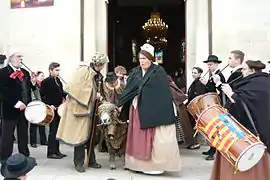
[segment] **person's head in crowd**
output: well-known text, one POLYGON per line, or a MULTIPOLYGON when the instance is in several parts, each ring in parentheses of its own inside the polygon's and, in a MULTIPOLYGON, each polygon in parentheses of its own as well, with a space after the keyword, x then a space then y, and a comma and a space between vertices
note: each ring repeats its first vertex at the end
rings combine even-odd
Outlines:
POLYGON ((8 180, 14 179, 21 180, 25 180, 27 179, 27 175, 37 164, 35 158, 29 157, 23 156, 25 155, 18 153, 20 154, 15 154, 11 156, 2 164, 1 169, 1 175, 6 179, 10 179, 8 180))
POLYGON ((23 55, 19 53, 13 53, 13 54, 9 56, 9 61, 10 63, 13 67, 18 69, 22 67, 23 55))
POLYGON ((202 69, 199 67, 193 67, 192 71, 192 75, 193 79, 197 79, 200 78, 202 73, 203 73, 203 69, 202 69))
POLYGON ((60 73, 60 64, 56 62, 52 62, 51 64, 50 62, 49 69, 50 76, 54 77, 58 77, 60 73))
POLYGON ((243 63, 245 55, 242 51, 238 50, 234 50, 230 52, 229 60, 228 61, 229 67, 234 68, 241 65, 243 63))
POLYGON ((114 73, 115 73, 117 77, 122 78, 127 74, 127 71, 125 67, 121 66, 117 66, 116 68, 115 66, 114 73))
POLYGON ((205 64, 206 62, 209 72, 213 73, 214 72, 218 69, 218 65, 223 61, 220 61, 216 55, 209 55, 207 59, 208 60, 203 61, 205 64))
POLYGON ((155 48, 151 45, 147 43, 145 44, 141 47, 141 51, 139 53, 139 57, 140 67, 144 70, 146 71, 152 64, 154 60, 154 54, 155 48))
POLYGON ((255 73, 262 72, 263 69, 265 69, 266 65, 259 60, 247 60, 247 62, 246 60, 244 64, 243 62, 243 66, 242 73, 244 77, 248 76, 255 73))

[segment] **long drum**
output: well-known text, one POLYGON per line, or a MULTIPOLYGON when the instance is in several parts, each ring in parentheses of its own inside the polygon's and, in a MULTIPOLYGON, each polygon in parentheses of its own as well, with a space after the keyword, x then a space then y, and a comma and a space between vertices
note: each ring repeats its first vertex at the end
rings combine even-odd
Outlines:
POLYGON ((220 100, 220 99, 217 93, 208 93, 198 96, 195 98, 188 104, 187 109, 194 118, 196 121, 200 115, 204 110, 210 106, 215 105, 221 105, 220 100))
POLYGON ((217 105, 213 105, 204 110, 199 117, 197 121, 197 127, 199 132, 210 142, 213 147, 217 148, 228 161, 234 166, 236 170, 243 171, 247 171, 258 163, 262 157, 264 153, 266 148, 264 144, 248 130, 243 126, 233 117, 228 113, 225 110, 222 106, 217 105))
POLYGON ((35 101, 30 102, 27 106, 24 113, 27 120, 31 123, 41 125, 47 125, 51 123, 53 119, 55 114, 54 115, 54 110, 49 106, 42 102, 37 100, 33 100, 35 101))

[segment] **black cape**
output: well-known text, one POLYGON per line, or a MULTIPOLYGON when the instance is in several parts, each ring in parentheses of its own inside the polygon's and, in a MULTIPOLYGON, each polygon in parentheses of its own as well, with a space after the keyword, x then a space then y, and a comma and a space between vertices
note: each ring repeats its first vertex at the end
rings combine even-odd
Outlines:
POLYGON ((142 78, 142 69, 139 67, 134 68, 132 73, 127 80, 127 84, 119 100, 118 106, 120 107, 123 106, 122 111, 125 113, 129 113, 129 109, 132 102, 135 96, 138 96, 138 106, 139 116, 141 128, 149 128, 163 125, 167 125, 175 123, 176 119, 174 114, 172 93, 169 86, 169 82, 165 71, 162 67, 153 63, 142 78))
POLYGON ((269 74, 265 73, 255 73, 244 78, 240 81, 234 85, 234 93, 232 97, 235 101, 232 107, 233 111, 229 111, 239 122, 256 135, 253 127, 250 122, 241 102, 244 101, 248 108, 252 117, 253 121, 255 122, 255 126, 260 135, 262 141, 270 150, 270 91, 270 78, 269 74))

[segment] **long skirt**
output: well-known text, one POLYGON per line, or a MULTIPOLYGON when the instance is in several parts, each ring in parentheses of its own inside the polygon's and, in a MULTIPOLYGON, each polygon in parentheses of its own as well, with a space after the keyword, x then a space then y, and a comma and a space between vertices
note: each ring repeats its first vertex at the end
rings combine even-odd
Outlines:
POLYGON ((126 150, 125 161, 126 168, 136 171, 181 171, 181 162, 179 150, 176 137, 176 131, 175 124, 144 129, 140 129, 140 124, 138 112, 138 109, 131 106, 129 118, 129 125, 128 130, 126 150))
POLYGON ((211 180, 270 180, 270 157, 269 153, 266 152, 262 158, 259 162, 259 163, 249 170, 247 171, 242 172, 236 171, 238 172, 234 173, 235 169, 234 168, 221 154, 221 153, 218 152, 217 151, 213 169, 212 170, 211 180))

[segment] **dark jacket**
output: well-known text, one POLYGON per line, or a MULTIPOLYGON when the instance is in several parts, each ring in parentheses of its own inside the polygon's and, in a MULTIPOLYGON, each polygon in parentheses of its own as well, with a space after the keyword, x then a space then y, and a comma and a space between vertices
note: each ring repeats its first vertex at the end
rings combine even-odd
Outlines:
POLYGON ((204 85, 200 82, 199 78, 198 78, 194 80, 190 86, 188 90, 188 104, 191 101, 196 97, 203 94, 207 93, 207 89, 206 89, 205 85, 204 85))
POLYGON ((142 75, 142 69, 138 66, 129 77, 127 81, 127 84, 119 100, 118 107, 125 106, 121 109, 129 113, 129 108, 135 96, 138 96, 138 106, 139 116, 141 128, 149 128, 163 125, 167 125, 174 124, 176 120, 174 113, 173 104, 173 100, 172 95, 166 73, 162 66, 152 64, 150 68, 147 71, 143 78, 142 75))
MULTIPOLYGON (((3 112, 2 111, 3 119, 12 120, 16 119, 20 114, 21 112, 20 110, 14 107, 18 101, 22 101, 23 102, 22 92, 23 92, 22 82, 17 78, 16 79, 10 78, 10 76, 14 71, 10 65, 8 65, 0 70, 0 92, 2 100, 3 108, 2 106, 3 112)), ((23 71, 25 84, 26 96, 27 102, 24 102, 26 106, 31 100, 31 89, 35 91, 35 86, 33 86, 31 82, 31 78, 29 72, 22 68, 21 69, 22 73, 23 71)))
POLYGON ((254 129, 249 120, 246 111, 245 111, 241 102, 242 100, 246 104, 249 110, 253 120, 255 122, 255 126, 258 131, 260 135, 261 140, 266 144, 269 150, 270 148, 270 102, 270 78, 269 74, 265 73, 255 73, 244 78, 236 84, 235 83, 234 93, 232 97, 235 101, 229 111, 239 122, 256 135, 254 129))
MULTIPOLYGON (((230 85, 230 86, 234 91, 235 86, 234 88, 235 84, 236 84, 243 78, 242 73, 242 68, 240 68, 238 69, 230 75, 226 83, 230 85)), ((231 110, 230 109, 232 105, 231 101, 227 98, 227 95, 226 98, 226 100, 225 107, 228 109, 230 110, 228 111, 235 111, 231 109, 231 110)), ((218 89, 221 93, 222 89, 221 86, 223 85, 219 85, 218 88, 218 89)))
POLYGON ((64 97, 65 99, 65 94, 63 91, 63 87, 62 83, 58 77, 55 78, 51 76, 48 77, 41 82, 40 93, 41 98, 43 102, 49 105, 54 105, 52 106, 58 107, 62 104, 63 100, 64 97))
MULTIPOLYGON (((205 84, 206 88, 206 91, 209 92, 213 92, 217 93, 219 90, 219 95, 221 102, 222 105, 224 106, 226 102, 226 95, 221 91, 220 91, 213 80, 214 79, 210 77, 206 85, 205 84)), ((220 78, 221 82, 224 83, 226 82, 224 75, 222 74, 220 70, 218 70, 214 73, 217 74, 221 77, 220 78)))

